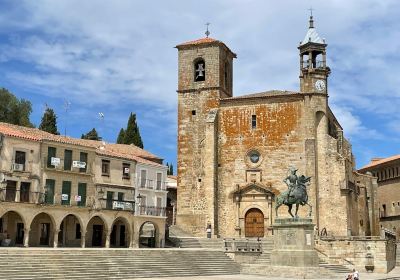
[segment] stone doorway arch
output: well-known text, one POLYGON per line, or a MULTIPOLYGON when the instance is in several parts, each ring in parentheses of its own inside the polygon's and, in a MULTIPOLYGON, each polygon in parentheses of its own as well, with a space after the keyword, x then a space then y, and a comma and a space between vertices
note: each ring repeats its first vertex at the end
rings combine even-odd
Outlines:
POLYGON ((10 246, 23 246, 24 242, 25 232, 25 222, 23 218, 20 214, 15 211, 10 210, 3 214, 0 218, 0 242, 1 246, 9 247, 10 246))
POLYGON ((83 225, 80 219, 76 215, 72 214, 67 214, 63 219, 60 224, 59 232, 58 237, 58 246, 65 247, 80 247, 82 242, 82 237, 83 239, 82 233, 83 225))
POLYGON ((147 221, 141 225, 139 233, 139 247, 142 248, 155 248, 156 246, 158 234, 157 226, 153 222, 147 221))
POLYGON ((53 217, 46 213, 42 212, 42 213, 37 214, 34 218, 31 223, 29 237, 29 246, 40 246, 49 247, 54 245, 54 238, 57 238, 54 233, 55 231, 55 221, 53 217))
POLYGON ((256 208, 251 208, 246 212, 245 219, 245 237, 264 237, 265 228, 264 221, 264 215, 262 211, 260 209, 256 208))
POLYGON ((90 220, 87 225, 86 232, 86 246, 89 247, 105 247, 106 243, 107 233, 107 226, 104 220, 99 216, 95 216, 90 219, 90 220))
POLYGON ((110 246, 113 247, 120 247, 125 248, 129 247, 130 241, 131 243, 131 232, 129 223, 126 218, 122 217, 117 217, 119 218, 115 219, 112 225, 111 229, 110 242, 110 246))

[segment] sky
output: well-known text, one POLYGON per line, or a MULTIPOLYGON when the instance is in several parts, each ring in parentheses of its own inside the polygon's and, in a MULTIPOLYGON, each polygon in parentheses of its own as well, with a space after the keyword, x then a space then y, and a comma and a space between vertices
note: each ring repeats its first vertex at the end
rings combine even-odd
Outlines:
POLYGON ((58 117, 59 131, 73 137, 78 137, 95 127, 106 142, 115 142, 120 129, 126 125, 130 112, 136 113, 145 149, 176 165, 177 111, 177 44, 204 37, 205 23, 210 22, 211 37, 223 41, 239 56, 234 62, 233 87, 235 96, 275 89, 299 91, 299 57, 297 46, 307 33, 309 10, 312 6, 316 30, 327 43, 328 65, 331 69, 328 87, 330 107, 344 128, 345 137, 351 141, 358 167, 365 165, 374 157, 385 157, 399 153, 400 125, 400 39, 400 0, 284 0, 280 1, 270 0, 157 0, 56 0, 0 0, 0 87, 5 87, 18 97, 30 100, 33 105, 32 122, 39 126, 46 105, 54 109, 58 117), (100 112, 104 114, 103 121, 99 116, 100 112))

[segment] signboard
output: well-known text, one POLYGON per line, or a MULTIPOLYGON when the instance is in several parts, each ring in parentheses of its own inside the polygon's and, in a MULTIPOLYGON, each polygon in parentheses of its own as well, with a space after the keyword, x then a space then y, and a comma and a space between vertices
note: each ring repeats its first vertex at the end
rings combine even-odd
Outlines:
POLYGON ((77 202, 81 202, 81 196, 77 195, 75 195, 75 201, 77 202))
POLYGON ((125 203, 123 202, 118 201, 114 201, 113 204, 113 209, 119 209, 124 210, 125 207, 125 203))
POLYGON ((51 165, 58 167, 57 166, 61 164, 60 158, 52 157, 51 158, 51 165))
POLYGON ((70 200, 69 199, 69 195, 67 194, 62 194, 61 196, 61 200, 66 201, 70 200))
POLYGON ((72 167, 77 168, 85 168, 86 166, 86 162, 77 161, 73 161, 72 163, 72 167))

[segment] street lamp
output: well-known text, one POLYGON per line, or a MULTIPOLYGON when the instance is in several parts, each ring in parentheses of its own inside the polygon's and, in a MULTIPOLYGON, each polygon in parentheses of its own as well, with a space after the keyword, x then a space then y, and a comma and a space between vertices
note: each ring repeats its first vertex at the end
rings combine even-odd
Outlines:
POLYGON ((139 193, 137 197, 136 196, 138 208, 138 213, 140 216, 141 212, 141 208, 140 210, 141 206, 141 201, 142 197, 140 193, 139 193))

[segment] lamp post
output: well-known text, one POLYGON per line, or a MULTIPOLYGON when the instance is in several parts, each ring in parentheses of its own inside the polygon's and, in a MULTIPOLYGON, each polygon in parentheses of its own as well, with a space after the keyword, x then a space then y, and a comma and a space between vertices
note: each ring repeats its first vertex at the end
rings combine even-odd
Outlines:
POLYGON ((136 196, 138 208, 138 213, 140 216, 141 212, 141 208, 140 210, 141 206, 141 201, 142 197, 140 193, 139 193, 137 197, 136 196))

